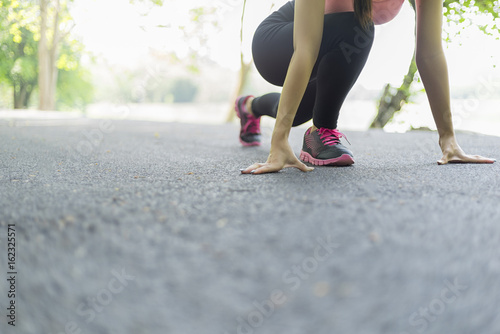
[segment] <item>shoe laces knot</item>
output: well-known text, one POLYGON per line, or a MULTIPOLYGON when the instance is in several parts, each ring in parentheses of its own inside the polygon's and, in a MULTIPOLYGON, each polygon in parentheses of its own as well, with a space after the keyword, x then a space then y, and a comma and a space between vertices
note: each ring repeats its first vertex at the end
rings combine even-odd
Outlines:
POLYGON ((319 129, 318 130, 320 135, 320 139, 321 139, 324 145, 332 146, 340 143, 340 138, 345 138, 349 144, 351 144, 350 143, 345 135, 336 129, 321 128, 319 129))
POLYGON ((260 117, 258 118, 250 114, 248 114, 247 119, 247 121, 244 127, 243 128, 244 133, 259 134, 260 130, 260 117))

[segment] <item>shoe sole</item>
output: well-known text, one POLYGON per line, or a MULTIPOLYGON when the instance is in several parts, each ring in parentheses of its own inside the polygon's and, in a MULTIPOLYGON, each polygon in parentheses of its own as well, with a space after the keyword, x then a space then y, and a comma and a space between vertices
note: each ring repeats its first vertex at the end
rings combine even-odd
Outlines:
POLYGON ((320 166, 349 166, 355 163, 353 157, 347 154, 343 154, 343 155, 337 158, 329 159, 316 159, 312 157, 309 153, 302 151, 301 150, 300 159, 301 161, 309 163, 313 165, 320 166))
MULTIPOLYGON (((256 146, 260 146, 261 144, 261 143, 257 141, 251 142, 246 142, 241 139, 241 136, 239 139, 241 144, 246 147, 256 146)), ((235 104, 234 105, 234 110, 235 110, 238 117, 239 118, 241 119, 240 110, 239 106, 238 108, 238 102, 241 101, 239 100, 245 96, 239 96, 236 100, 235 104)))
POLYGON ((261 144, 261 143, 257 141, 251 142, 247 142, 243 141, 240 137, 240 142, 243 146, 247 147, 256 146, 260 146, 261 144))

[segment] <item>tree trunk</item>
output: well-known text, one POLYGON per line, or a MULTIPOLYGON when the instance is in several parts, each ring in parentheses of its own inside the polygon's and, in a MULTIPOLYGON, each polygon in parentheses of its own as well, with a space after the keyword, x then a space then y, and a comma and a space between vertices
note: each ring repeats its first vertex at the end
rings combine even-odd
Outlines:
POLYGON ((20 87, 19 92, 17 92, 17 86, 15 85, 14 84, 13 89, 14 105, 14 109, 23 109, 22 104, 20 97, 20 93, 21 89, 20 87))
POLYGON ((244 0, 242 14, 241 18, 240 35, 240 68, 238 81, 237 85, 230 102, 229 112, 227 113, 226 122, 231 122, 235 118, 234 103, 237 97, 241 95, 248 77, 249 72, 251 68, 253 61, 245 62, 242 48, 243 38, 243 34, 244 20, 247 0, 244 0))
MULTIPOLYGON (((32 88, 31 84, 23 81, 25 80, 21 77, 17 79, 11 78, 12 88, 13 86, 14 109, 28 109, 28 103, 32 88)), ((19 57, 17 59, 21 58, 25 56, 24 50, 26 43, 23 41, 17 45, 19 57)))
POLYGON ((49 57, 47 38, 47 30, 48 0, 40 0, 40 39, 38 43, 39 76, 38 78, 39 96, 39 110, 46 110, 49 105, 47 100, 48 98, 48 90, 50 86, 49 77, 50 70, 49 57))
POLYGON ((244 89, 245 85, 247 81, 248 75, 252 65, 252 61, 246 63, 242 61, 240 69, 239 74, 238 82, 236 86, 235 92, 234 92, 230 102, 230 109, 227 115, 226 122, 232 122, 235 117, 236 114, 234 108, 234 103, 237 98, 237 97, 241 95, 244 89))
POLYGON ((55 110, 55 101, 57 85, 58 70, 57 65, 57 61, 59 53, 59 45, 61 32, 59 28, 60 10, 60 0, 55 0, 55 8, 53 28, 53 34, 50 52, 50 56, 49 60, 50 64, 50 83, 48 95, 48 101, 50 110, 55 110))
POLYGON ((403 84, 393 94, 391 84, 387 84, 379 101, 378 113, 371 125, 370 128, 383 128, 394 116, 399 111, 400 111, 404 103, 407 103, 411 95, 410 89, 417 71, 417 68, 414 53, 408 71, 404 78, 403 84))
POLYGON ((18 92, 15 85, 14 88, 14 109, 27 109, 28 107, 27 103, 29 99, 30 93, 26 84, 22 83, 21 83, 19 87, 19 91, 18 92))
POLYGON ((38 46, 39 66, 39 79, 38 83, 39 89, 39 110, 55 110, 55 97, 57 81, 57 68, 56 63, 58 55, 58 47, 60 35, 59 24, 60 0, 55 1, 52 41, 49 42, 47 38, 48 26, 48 0, 40 0, 40 38, 38 46))
POLYGON ((26 94, 25 94, 23 102, 24 108, 28 108, 29 101, 33 90, 33 86, 32 85, 28 85, 26 88, 26 94))
MULTIPOLYGON (((245 87, 246 82, 248 81, 249 73, 253 63, 253 59, 248 62, 245 62, 243 52, 244 51, 240 50, 240 62, 241 66, 240 68, 238 82, 235 91, 232 96, 230 102, 230 106, 228 114, 227 112, 226 122, 231 122, 235 119, 236 114, 234 110, 234 104, 237 97, 241 95, 245 87)), ((243 5, 243 9, 241 18, 240 35, 240 48, 243 43, 243 35, 244 21, 246 5, 247 1, 244 0, 243 5)), ((272 1, 269 11, 272 11, 276 4, 272 1)))

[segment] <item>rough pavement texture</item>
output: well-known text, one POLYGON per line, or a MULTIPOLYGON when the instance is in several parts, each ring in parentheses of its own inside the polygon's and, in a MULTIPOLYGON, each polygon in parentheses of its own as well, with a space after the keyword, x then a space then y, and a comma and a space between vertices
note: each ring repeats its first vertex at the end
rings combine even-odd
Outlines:
MULTIPOLYGON (((436 165, 439 153, 436 134, 428 132, 392 134, 376 131, 346 133, 357 161, 353 167, 335 168, 321 167, 308 174, 293 170, 262 176, 240 175, 239 169, 268 157, 269 137, 260 148, 241 148, 237 140, 238 129, 235 125, 211 126, 123 121, 75 120, 52 124, 41 122, 0 123, 0 253, 5 255, 7 224, 16 224, 18 273, 17 327, 7 326, 6 255, 1 256, 0 332, 25 334, 94 333, 141 334, 326 333, 365 334, 410 333, 500 333, 500 165, 436 165)), ((470 153, 500 158, 500 138, 469 134, 458 134, 459 143, 470 153)), ((292 129, 291 143, 298 154, 301 146, 303 129, 292 129)))

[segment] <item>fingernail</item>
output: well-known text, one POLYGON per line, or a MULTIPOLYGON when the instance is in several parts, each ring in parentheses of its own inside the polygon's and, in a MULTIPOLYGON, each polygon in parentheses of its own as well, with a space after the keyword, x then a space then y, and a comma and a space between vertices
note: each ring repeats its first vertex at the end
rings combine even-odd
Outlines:
POLYGON ((240 169, 240 172, 242 172, 246 169, 240 169))
POLYGON ((256 172, 256 170, 252 170, 251 172, 252 174, 256 172))

